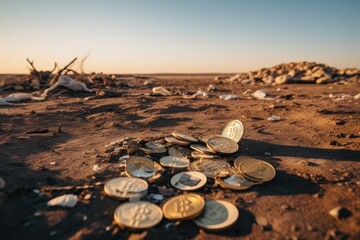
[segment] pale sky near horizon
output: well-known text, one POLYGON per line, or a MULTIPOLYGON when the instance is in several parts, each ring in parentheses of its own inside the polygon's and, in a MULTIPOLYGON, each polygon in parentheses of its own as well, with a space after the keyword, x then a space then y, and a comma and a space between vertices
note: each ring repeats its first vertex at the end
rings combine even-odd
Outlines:
POLYGON ((27 73, 26 57, 33 59, 38 70, 50 70, 56 60, 62 67, 75 57, 82 58, 90 52, 84 68, 85 72, 126 73, 171 73, 242 72, 294 61, 314 61, 341 68, 348 67, 360 67, 360 0, 304 0, 300 1, 278 0, 151 0, 130 0, 126 1, 104 0, 63 0, 59 1, 43 0, 0 0, 0 73, 27 73))

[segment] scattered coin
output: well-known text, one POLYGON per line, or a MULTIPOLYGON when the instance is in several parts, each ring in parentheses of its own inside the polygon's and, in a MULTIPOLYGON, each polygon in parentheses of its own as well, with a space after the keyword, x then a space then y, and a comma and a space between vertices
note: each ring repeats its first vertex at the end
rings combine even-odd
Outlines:
POLYGON ((155 162, 145 157, 135 156, 131 156, 126 162, 125 169, 126 173, 132 177, 150 178, 156 174, 157 170, 155 166, 155 162))
POLYGON ((224 129, 221 135, 224 137, 230 138, 231 139, 238 143, 242 138, 244 134, 245 131, 244 126, 242 122, 238 120, 234 120, 230 122, 229 122, 224 129))
POLYGON ((193 151, 192 153, 191 151, 191 156, 196 159, 202 159, 200 158, 209 159, 218 158, 218 156, 209 154, 202 153, 197 151, 193 151))
POLYGON ((123 226, 132 229, 143 229, 150 228, 160 223, 163 217, 162 209, 156 205, 152 203, 144 201, 139 201, 137 202, 130 202, 124 203, 117 207, 114 213, 114 220, 119 226, 123 226))
POLYGON ((213 160, 201 159, 203 160, 198 160, 191 163, 189 167, 190 171, 198 171, 202 173, 207 177, 211 178, 228 176, 229 174, 230 165, 226 162, 222 160, 213 160))
POLYGON ((254 159, 250 159, 252 160, 246 160, 240 163, 238 170, 246 177, 256 181, 268 181, 272 180, 275 176, 276 175, 276 171, 274 167, 270 164, 262 160, 254 159))
POLYGON ((219 136, 221 137, 212 137, 208 139, 207 143, 207 147, 212 150, 220 153, 227 154, 231 154, 237 152, 239 148, 238 144, 233 140, 229 138, 223 137, 219 136))
POLYGON ((248 189, 253 186, 259 184, 261 184, 261 182, 253 182, 247 179, 241 175, 237 174, 234 174, 229 177, 224 179, 220 178, 217 178, 216 180, 217 182, 221 187, 225 189, 236 190, 244 190, 248 189))
POLYGON ((200 195, 192 193, 186 193, 188 194, 183 194, 175 196, 167 200, 162 206, 164 217, 170 220, 188 220, 194 218, 198 216, 204 211, 205 201, 200 195))
POLYGON ((196 225, 200 227, 208 230, 219 231, 227 229, 231 227, 237 220, 239 216, 239 212, 237 208, 232 204, 228 202, 220 200, 207 200, 205 203, 205 209, 203 213, 198 217, 192 220, 196 225))
POLYGON ((206 184, 207 179, 205 175, 203 173, 195 171, 189 171, 185 172, 182 172, 175 175, 171 178, 170 182, 172 186, 181 190, 195 190, 200 188, 206 184))
POLYGON ((172 144, 184 146, 187 146, 191 143, 187 141, 180 140, 172 136, 169 136, 165 138, 165 142, 166 140, 167 142, 172 144))
POLYGON ((219 136, 221 135, 215 134, 204 134, 205 135, 201 135, 199 138, 200 141, 206 144, 207 140, 212 137, 219 136))
POLYGON ((161 165, 166 167, 181 168, 187 168, 190 164, 190 163, 189 159, 181 157, 170 156, 166 156, 160 159, 160 163, 161 165))
POLYGON ((109 196, 112 197, 120 199, 139 198, 147 194, 148 184, 145 180, 139 178, 127 177, 118 177, 116 178, 111 179, 105 183, 104 188, 105 193, 109 196))
POLYGON ((216 152, 212 150, 205 146, 197 144, 193 144, 189 146, 191 147, 189 148, 193 148, 192 149, 201 153, 208 154, 212 154, 216 152))
POLYGON ((195 138, 178 132, 173 132, 172 135, 177 138, 181 140, 195 143, 199 141, 195 138))
POLYGON ((189 149, 179 146, 173 146, 169 148, 168 153, 171 156, 182 157, 186 157, 190 156, 191 151, 189 149))

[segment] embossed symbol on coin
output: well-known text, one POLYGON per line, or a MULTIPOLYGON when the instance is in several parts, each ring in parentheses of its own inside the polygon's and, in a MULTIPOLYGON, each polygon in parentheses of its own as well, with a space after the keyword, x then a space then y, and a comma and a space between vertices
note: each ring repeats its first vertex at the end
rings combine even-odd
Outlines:
POLYGON ((145 204, 141 204, 140 206, 136 206, 133 210, 132 208, 131 211, 129 215, 130 221, 130 222, 133 226, 138 227, 143 221, 147 220, 149 213, 150 215, 150 210, 147 209, 145 204))
POLYGON ((192 210, 191 209, 191 201, 187 200, 185 197, 181 197, 175 204, 175 211, 177 212, 182 216, 186 216, 188 211, 192 210))

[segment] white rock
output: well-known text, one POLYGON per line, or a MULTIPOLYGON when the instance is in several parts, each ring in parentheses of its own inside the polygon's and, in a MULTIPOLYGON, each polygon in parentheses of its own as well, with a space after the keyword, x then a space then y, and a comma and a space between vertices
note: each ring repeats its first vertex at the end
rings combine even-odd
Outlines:
POLYGON ((153 93, 156 94, 162 95, 164 96, 168 96, 172 94, 168 91, 168 90, 163 87, 155 87, 153 88, 152 89, 153 93))
POLYGON ((99 167, 100 166, 96 164, 96 165, 93 166, 93 171, 97 171, 96 172, 101 170, 103 168, 99 167))
POLYGON ((78 199, 76 195, 72 194, 67 194, 54 198, 47 202, 47 205, 50 206, 55 206, 70 207, 74 207, 77 203, 78 199))
POLYGON ((253 95, 255 98, 260 99, 264 99, 267 95, 267 93, 261 90, 258 90, 254 92, 253 95))
POLYGON ((2 98, 0 98, 0 106, 10 106, 15 104, 9 103, 2 98))
POLYGON ((153 84, 154 86, 153 81, 149 80, 145 80, 147 81, 144 81, 144 85, 147 86, 153 86, 153 84))
POLYGON ((289 76, 285 74, 283 75, 277 76, 275 79, 275 83, 278 84, 283 84, 288 82, 290 78, 289 77, 289 76))
POLYGON ((238 96, 237 95, 229 94, 223 94, 225 95, 220 95, 219 98, 223 100, 233 100, 238 98, 238 96))
POLYGON ((276 122, 281 120, 281 117, 274 115, 268 118, 267 119, 267 120, 272 122, 276 122))
POLYGON ((124 163, 131 157, 129 155, 125 155, 119 158, 120 163, 121 162, 124 163))
POLYGON ((2 98, 7 102, 14 102, 30 100, 32 99, 32 94, 24 93, 14 93, 7 96, 8 97, 2 98))
POLYGON ((360 100, 360 93, 356 95, 355 94, 354 99, 358 100, 359 98, 360 100))
POLYGON ((193 97, 201 96, 206 97, 208 96, 208 93, 204 91, 198 90, 200 91, 197 91, 194 95, 193 93, 193 97))
POLYGON ((51 91, 55 89, 59 86, 62 86, 71 89, 72 91, 81 92, 90 92, 90 91, 86 86, 84 83, 78 81, 73 79, 70 77, 65 75, 61 75, 56 83, 49 88, 45 90, 43 95, 46 96, 51 91))
POLYGON ((244 79, 246 80, 242 80, 241 83, 242 84, 249 84, 253 83, 253 80, 251 79, 244 79))

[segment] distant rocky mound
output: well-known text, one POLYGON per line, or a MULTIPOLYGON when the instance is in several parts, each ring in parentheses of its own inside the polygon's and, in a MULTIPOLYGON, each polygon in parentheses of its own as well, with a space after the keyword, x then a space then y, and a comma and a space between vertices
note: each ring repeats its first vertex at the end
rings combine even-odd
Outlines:
POLYGON ((251 71, 247 73, 241 73, 227 79, 223 80, 223 81, 231 83, 251 83, 257 81, 261 81, 267 84, 275 84, 298 83, 315 83, 319 84, 328 83, 340 82, 341 83, 356 82, 360 82, 360 70, 356 68, 340 69, 335 68, 328 66, 324 64, 320 64, 315 62, 300 62, 296 63, 281 64, 268 68, 263 68, 259 70, 255 71, 251 71))

